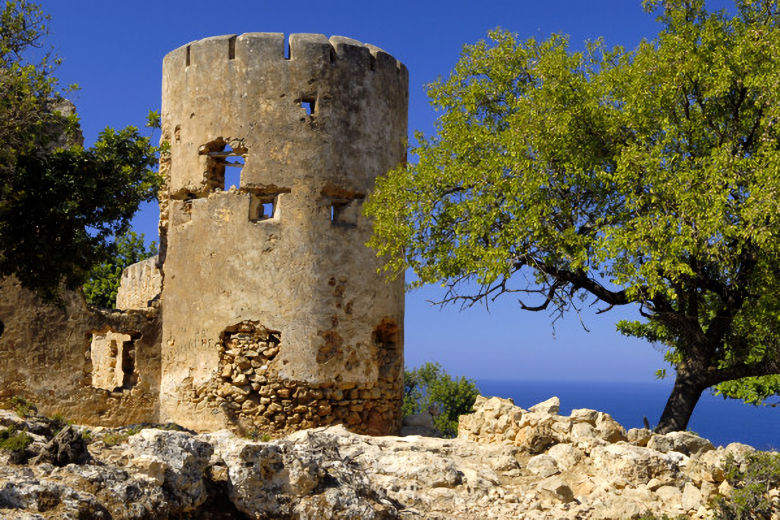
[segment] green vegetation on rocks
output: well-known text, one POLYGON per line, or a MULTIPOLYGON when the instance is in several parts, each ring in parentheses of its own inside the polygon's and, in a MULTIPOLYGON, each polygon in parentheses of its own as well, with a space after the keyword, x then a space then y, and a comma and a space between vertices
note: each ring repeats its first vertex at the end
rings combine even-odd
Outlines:
POLYGON ((453 379, 438 363, 429 362, 414 370, 404 370, 404 388, 403 415, 407 416, 424 412, 433 411, 433 421, 436 428, 447 437, 456 437, 458 429, 458 419, 460 415, 471 413, 476 397, 480 393, 473 381, 462 377, 453 379))
POLYGON ((13 426, 9 428, 0 430, 0 449, 18 453, 22 452, 32 443, 32 439, 25 431, 18 431, 13 426))
POLYGON ((20 417, 26 418, 34 415, 38 412, 37 408, 34 403, 33 403, 22 396, 14 396, 9 400, 10 408, 14 410, 20 417))
POLYGON ((732 455, 726 459, 725 469, 726 479, 733 488, 729 497, 721 497, 717 500, 714 520, 769 520, 774 513, 780 512, 780 498, 770 499, 770 491, 780 486, 780 453, 757 451, 746 456, 744 461, 737 461, 732 455))

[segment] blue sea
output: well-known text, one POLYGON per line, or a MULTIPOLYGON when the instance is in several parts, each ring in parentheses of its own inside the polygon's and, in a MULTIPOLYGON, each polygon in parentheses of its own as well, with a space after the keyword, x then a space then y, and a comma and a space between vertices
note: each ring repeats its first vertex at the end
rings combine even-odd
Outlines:
MULTIPOLYGON (((515 404, 523 408, 527 408, 552 396, 559 396, 561 403, 560 414, 567 415, 575 408, 588 408, 606 412, 627 428, 643 427, 643 416, 647 417, 651 426, 657 423, 671 389, 671 382, 664 381, 644 383, 601 382, 520 381, 478 380, 477 385, 482 395, 512 398, 515 404)), ((754 406, 712 395, 709 391, 704 391, 687 428, 710 440, 715 446, 738 442, 749 444, 761 450, 780 449, 780 407, 754 406)))

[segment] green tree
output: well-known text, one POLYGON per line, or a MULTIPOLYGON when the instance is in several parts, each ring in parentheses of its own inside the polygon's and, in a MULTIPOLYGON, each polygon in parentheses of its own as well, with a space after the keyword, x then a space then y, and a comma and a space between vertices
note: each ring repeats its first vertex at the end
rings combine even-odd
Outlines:
POLYGON ((412 152, 418 159, 380 179, 365 211, 375 219, 375 233, 369 244, 388 257, 390 273, 412 268, 421 284, 440 282, 449 289, 442 303, 458 301, 467 305, 512 293, 519 296, 522 310, 551 310, 559 316, 592 300, 605 312, 615 306, 635 305, 643 320, 618 324, 621 332, 664 344, 676 373, 675 384, 657 427, 660 432, 684 429, 703 390, 718 385, 722 393, 758 402, 780 391, 780 123, 780 11, 777 0, 739 0, 735 16, 706 10, 703 0, 645 0, 646 10, 658 12, 662 29, 654 40, 641 42, 636 49, 607 48, 602 41, 589 42, 582 53, 571 51, 566 37, 554 35, 545 41, 527 40, 497 29, 486 40, 466 46, 450 77, 428 86, 433 106, 440 112, 434 137, 418 134, 412 152))
POLYGON ((84 294, 87 302, 93 305, 105 308, 114 308, 122 273, 125 268, 135 263, 155 255, 158 253, 156 242, 152 242, 148 248, 146 247, 143 234, 139 235, 131 231, 116 238, 114 242, 115 253, 111 258, 93 266, 83 287, 84 294))
POLYGON ((161 180, 155 170, 157 149, 133 127, 117 130, 106 128, 92 147, 83 148, 77 119, 69 103, 64 100, 53 72, 58 62, 42 49, 48 18, 34 3, 25 0, 13 1, 8 0, 0 15, 0 173, 0 276, 15 275, 26 287, 35 289, 45 296, 54 296, 62 283, 71 288, 81 285, 92 266, 111 257, 113 253, 112 237, 121 235, 129 229, 129 222, 141 202, 151 200, 156 194, 161 180), (34 62, 30 56, 44 56, 34 62))
POLYGON ((474 403, 479 392, 473 381, 462 377, 454 379, 437 363, 427 362, 417 369, 404 371, 404 396, 402 408, 404 416, 430 411, 434 407, 434 426, 447 437, 455 437, 457 433, 459 415, 471 413, 474 403))

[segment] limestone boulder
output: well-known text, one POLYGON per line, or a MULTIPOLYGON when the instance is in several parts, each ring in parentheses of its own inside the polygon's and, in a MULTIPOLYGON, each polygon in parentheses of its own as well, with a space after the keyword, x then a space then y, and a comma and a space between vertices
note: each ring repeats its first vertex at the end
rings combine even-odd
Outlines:
POLYGON ((112 520, 111 515, 107 509, 99 503, 95 497, 87 493, 77 491, 65 485, 49 481, 43 481, 31 477, 19 479, 13 482, 8 481, 0 485, 0 513, 7 511, 2 518, 9 519, 15 519, 36 520, 45 518, 40 513, 45 514, 56 509, 59 518, 71 518, 75 519, 86 518, 98 520, 112 520))
POLYGON ((553 430, 550 423, 546 423, 533 426, 528 426, 519 430, 514 440, 514 444, 524 451, 533 454, 538 454, 543 452, 548 448, 560 440, 553 430))
POLYGON ((556 476, 552 476, 545 479, 538 484, 538 489, 548 496, 549 496, 560 502, 567 503, 574 500, 574 496, 573 492, 566 481, 562 477, 556 476))
POLYGON ((570 418, 573 423, 585 422, 595 426, 598 415, 600 412, 590 409, 573 409, 570 415, 570 418))
POLYGON ((682 499, 682 493, 678 487, 673 485, 666 485, 658 488, 655 492, 656 494, 667 507, 681 507, 682 499))
POLYGON ((673 452, 671 451, 682 453, 686 455, 694 455, 714 449, 714 446, 706 439, 700 437, 693 433, 685 431, 678 431, 665 434, 653 434, 647 442, 647 447, 663 453, 673 452))
POLYGON ((557 415, 559 413, 560 405, 560 399, 556 395, 546 400, 530 407, 529 411, 541 414, 553 415, 557 415))
POLYGON ((595 469, 602 475, 613 480, 621 479, 634 485, 645 484, 654 478, 673 478, 679 473, 681 464, 688 458, 677 452, 663 453, 644 447, 635 446, 628 444, 609 444, 611 445, 596 447, 591 452, 590 457, 595 469))
POLYGON ((624 428, 608 414, 600 411, 597 415, 595 423, 595 428, 598 433, 599 437, 608 442, 613 443, 626 440, 626 432, 624 428))
POLYGON ((631 428, 626 433, 626 440, 632 444, 643 447, 646 446, 653 434, 651 430, 644 428, 631 428))
MULTIPOLYGON (((717 494, 727 495, 733 490, 722 473, 728 455, 740 460, 753 449, 736 443, 724 448, 695 451, 693 441, 684 439, 692 455, 675 450, 664 452, 624 441, 610 442, 601 436, 611 422, 598 412, 577 412, 568 417, 521 410, 505 400, 481 400, 489 405, 480 421, 470 422, 471 432, 479 431, 477 440, 358 435, 341 426, 305 430, 263 443, 238 437, 226 430, 201 435, 147 428, 116 447, 104 441, 109 430, 91 432, 90 461, 59 466, 42 460, 0 464, 0 518, 12 520, 53 519, 169 520, 188 518, 223 520, 235 518, 364 519, 379 520, 417 518, 440 520, 455 518, 504 518, 585 520, 635 518, 649 512, 659 518, 685 515, 696 520, 712 518, 711 501, 717 494), (509 444, 495 433, 503 428, 510 432, 522 422, 517 434, 548 432, 551 445, 537 453, 538 446, 509 444), (568 424, 571 428, 568 441, 563 433, 568 424)), ((1 415, 2 419, 24 430, 36 420, 1 415)), ((626 438, 647 437, 647 432, 627 432, 626 438)), ((40 447, 53 438, 50 434, 35 442, 40 447)), ((778 501, 780 495, 773 490, 768 497, 778 501)))
POLYGON ((583 459, 584 455, 583 451, 575 447, 569 443, 561 443, 553 446, 547 451, 547 455, 551 457, 561 469, 566 470, 573 468, 583 459))
POLYGON ((681 506, 686 512, 693 511, 697 511, 702 504, 702 491, 691 482, 686 482, 683 488, 681 499, 681 506))
POLYGON ((560 470, 555 459, 549 455, 537 455, 528 460, 527 468, 530 472, 543 478, 549 477, 560 472, 560 470))
POLYGON ((506 431, 517 431, 518 426, 525 412, 522 408, 516 407, 511 399, 505 399, 494 397, 477 396, 473 408, 473 413, 459 416, 458 438, 466 440, 474 440, 480 442, 489 442, 504 440, 506 431))
POLYGON ((378 520, 397 518, 395 507, 382 493, 372 488, 365 471, 359 466, 344 459, 339 441, 350 435, 342 426, 330 433, 301 431, 282 441, 266 443, 237 439, 226 430, 205 436, 214 446, 213 464, 222 464, 226 468, 229 485, 229 497, 237 509, 251 518, 364 518, 378 520))
POLYGON ((213 449, 210 444, 183 432, 152 429, 144 429, 139 433, 130 437, 128 441, 127 454, 128 458, 139 458, 147 463, 151 461, 158 462, 163 476, 162 487, 168 500, 176 510, 184 512, 193 511, 207 500, 207 492, 204 477, 213 449))

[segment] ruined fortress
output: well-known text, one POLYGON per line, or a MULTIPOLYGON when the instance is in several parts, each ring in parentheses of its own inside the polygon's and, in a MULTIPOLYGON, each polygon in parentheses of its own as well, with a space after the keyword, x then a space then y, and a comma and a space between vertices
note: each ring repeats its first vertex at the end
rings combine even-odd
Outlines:
POLYGON ((163 61, 162 140, 170 144, 159 165, 166 182, 160 196, 160 255, 126 268, 114 311, 87 308, 79 294, 66 294, 65 305, 44 305, 12 279, 1 281, 0 321, 5 325, 0 337, 0 398, 24 394, 47 413, 60 413, 76 422, 104 425, 170 421, 203 432, 227 427, 239 432, 283 432, 340 422, 359 433, 390 434, 400 428, 403 366, 403 280, 388 283, 377 271, 381 263, 365 245, 372 227, 360 208, 376 178, 404 160, 407 125, 408 75, 405 67, 383 50, 346 38, 307 34, 290 34, 288 50, 282 33, 253 33, 209 38, 188 44, 169 53, 163 61))

